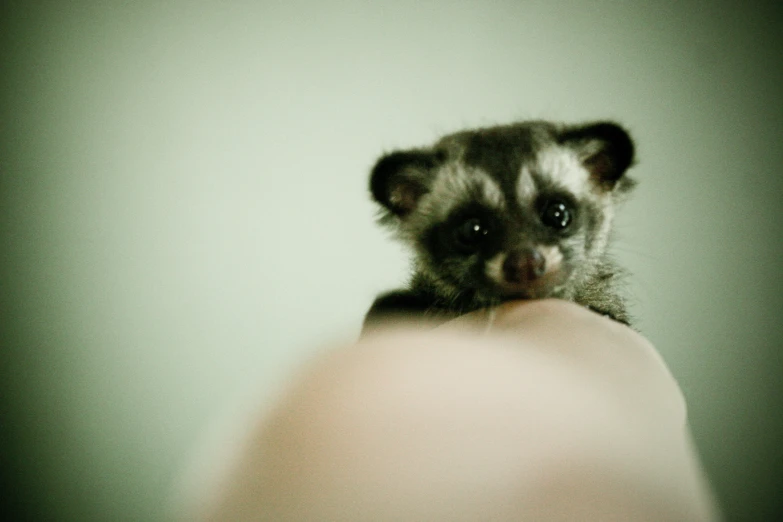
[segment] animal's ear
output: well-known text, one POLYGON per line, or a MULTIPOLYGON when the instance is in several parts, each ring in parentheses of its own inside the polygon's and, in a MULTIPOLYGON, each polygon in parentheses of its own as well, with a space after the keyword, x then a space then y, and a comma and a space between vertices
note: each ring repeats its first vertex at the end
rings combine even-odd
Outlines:
POLYGON ((597 183, 609 189, 614 187, 635 160, 635 150, 633 142, 628 132, 620 126, 611 122, 597 122, 581 126, 568 128, 561 134, 561 142, 576 149, 583 163, 590 173, 593 180, 597 183))
POLYGON ((444 159, 442 153, 424 150, 395 151, 380 158, 373 168, 370 177, 370 190, 374 199, 388 210, 393 215, 403 218, 411 213, 417 206, 421 197, 429 191, 431 182, 434 176, 435 169, 444 159))

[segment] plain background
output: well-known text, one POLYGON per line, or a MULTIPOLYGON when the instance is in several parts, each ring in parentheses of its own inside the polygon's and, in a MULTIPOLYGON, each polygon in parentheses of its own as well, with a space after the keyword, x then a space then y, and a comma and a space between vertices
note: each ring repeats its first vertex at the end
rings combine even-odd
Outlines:
POLYGON ((296 2, 75 1, 65 2, 9 1, 0 10, 0 170, 2 246, 2 464, 8 506, 34 520, 160 520, 173 481, 210 421, 253 395, 270 393, 294 366, 329 342, 352 340, 375 294, 403 283, 407 256, 374 225, 365 176, 379 153, 428 142, 448 131, 533 117, 569 121, 613 118, 625 124, 637 139, 640 162, 632 171, 640 186, 620 215, 614 252, 632 274, 628 285, 638 326, 659 349, 686 392, 696 443, 730 520, 771 520, 782 511, 779 478, 783 466, 782 235, 783 16, 777 2, 679 1, 639 2, 488 1, 296 2))

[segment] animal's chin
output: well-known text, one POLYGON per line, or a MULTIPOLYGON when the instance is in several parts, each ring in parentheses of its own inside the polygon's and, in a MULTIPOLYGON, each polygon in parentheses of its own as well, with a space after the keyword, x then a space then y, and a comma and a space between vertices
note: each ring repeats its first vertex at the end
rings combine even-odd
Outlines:
POLYGON ((501 290, 501 299, 504 301, 513 300, 540 299, 550 297, 552 293, 541 290, 543 289, 529 288, 505 288, 501 290))
POLYGON ((497 303, 515 300, 529 300, 553 297, 552 293, 540 288, 523 287, 516 285, 511 285, 495 284, 488 288, 486 287, 477 292, 476 296, 480 301, 488 303, 497 303))
POLYGON ((563 284, 567 278, 563 272, 558 274, 552 274, 531 282, 511 283, 506 281, 500 282, 495 282, 496 291, 503 301, 519 299, 542 299, 552 297, 558 297, 563 287, 563 284))

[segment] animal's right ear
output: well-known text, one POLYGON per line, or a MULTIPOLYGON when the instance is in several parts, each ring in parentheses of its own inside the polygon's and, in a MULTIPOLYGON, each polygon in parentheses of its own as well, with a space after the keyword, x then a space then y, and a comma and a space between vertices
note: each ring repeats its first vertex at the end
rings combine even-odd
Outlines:
POLYGON ((442 163, 444 158, 442 153, 422 150, 392 152, 380 158, 373 168, 370 177, 370 190, 374 199, 383 206, 393 215, 403 218, 415 210, 421 197, 428 192, 437 166, 442 163))

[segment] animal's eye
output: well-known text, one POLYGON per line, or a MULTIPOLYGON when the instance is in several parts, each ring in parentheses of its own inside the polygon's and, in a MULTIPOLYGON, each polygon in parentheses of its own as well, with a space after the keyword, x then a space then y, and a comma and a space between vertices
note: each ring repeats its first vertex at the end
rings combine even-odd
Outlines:
POLYGON ((559 230, 565 229, 571 223, 573 215, 573 210, 569 204, 562 200, 556 199, 545 202, 541 209, 541 222, 548 227, 559 230))
POLYGON ((477 249, 485 239, 489 232, 489 228, 486 222, 478 218, 473 217, 465 220, 456 227, 454 231, 454 238, 458 247, 468 251, 477 249))

